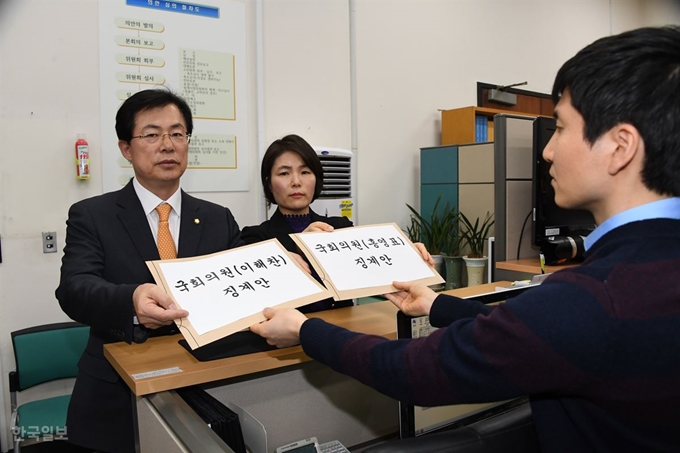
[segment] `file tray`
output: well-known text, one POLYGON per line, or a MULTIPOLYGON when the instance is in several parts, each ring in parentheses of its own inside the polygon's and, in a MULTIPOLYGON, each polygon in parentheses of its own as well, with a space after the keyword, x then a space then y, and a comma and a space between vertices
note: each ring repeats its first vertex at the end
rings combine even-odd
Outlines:
POLYGON ((241 331, 228 336, 208 344, 192 350, 185 339, 179 340, 179 344, 191 354, 199 361, 208 361, 243 355, 276 349, 276 347, 268 344, 265 339, 250 331, 241 331))

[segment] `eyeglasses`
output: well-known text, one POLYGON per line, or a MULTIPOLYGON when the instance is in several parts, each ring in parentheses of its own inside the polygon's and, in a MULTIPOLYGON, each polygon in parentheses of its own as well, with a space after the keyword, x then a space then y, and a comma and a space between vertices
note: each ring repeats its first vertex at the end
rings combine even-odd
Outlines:
POLYGON ((173 142, 177 144, 186 144, 190 143, 191 135, 183 132, 173 132, 164 134, 152 133, 136 136, 131 137, 131 139, 138 138, 144 140, 148 144, 154 144, 156 143, 167 135, 171 140, 173 142))

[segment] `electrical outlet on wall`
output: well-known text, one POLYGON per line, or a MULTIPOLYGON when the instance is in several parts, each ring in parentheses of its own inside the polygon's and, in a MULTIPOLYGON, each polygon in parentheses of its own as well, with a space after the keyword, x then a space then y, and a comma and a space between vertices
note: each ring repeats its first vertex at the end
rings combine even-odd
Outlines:
POLYGON ((56 232, 42 232, 43 253, 52 253, 57 251, 56 242, 56 232))

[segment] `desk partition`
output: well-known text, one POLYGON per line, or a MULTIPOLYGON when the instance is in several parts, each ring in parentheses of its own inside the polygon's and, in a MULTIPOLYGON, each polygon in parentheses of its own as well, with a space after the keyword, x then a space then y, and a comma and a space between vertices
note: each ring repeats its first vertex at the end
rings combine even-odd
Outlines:
POLYGON ((141 437, 142 443, 138 445, 138 451, 173 453, 197 452, 206 453, 234 453, 203 421, 175 391, 168 391, 149 395, 139 400, 136 409, 139 420, 138 431, 144 435, 141 437))
POLYGON ((500 114, 494 117, 495 129, 494 154, 495 170, 494 174, 495 182, 495 259, 501 261, 538 256, 539 251, 532 248, 531 239, 531 221, 524 221, 532 212, 533 126, 534 117, 500 114))

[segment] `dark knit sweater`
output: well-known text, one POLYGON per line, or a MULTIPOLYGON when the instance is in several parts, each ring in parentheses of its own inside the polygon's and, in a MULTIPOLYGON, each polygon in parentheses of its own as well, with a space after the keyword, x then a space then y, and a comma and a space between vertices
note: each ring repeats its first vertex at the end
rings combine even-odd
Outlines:
POLYGON ((390 341, 381 337, 356 334, 316 319, 307 320, 301 328, 301 344, 309 356, 357 379, 394 398, 423 406, 493 401, 529 395, 541 447, 543 452, 632 451, 680 451, 680 220, 658 219, 628 223, 605 234, 587 253, 582 265, 555 273, 541 285, 496 307, 439 294, 429 315, 432 324, 443 328, 423 339, 390 341))

